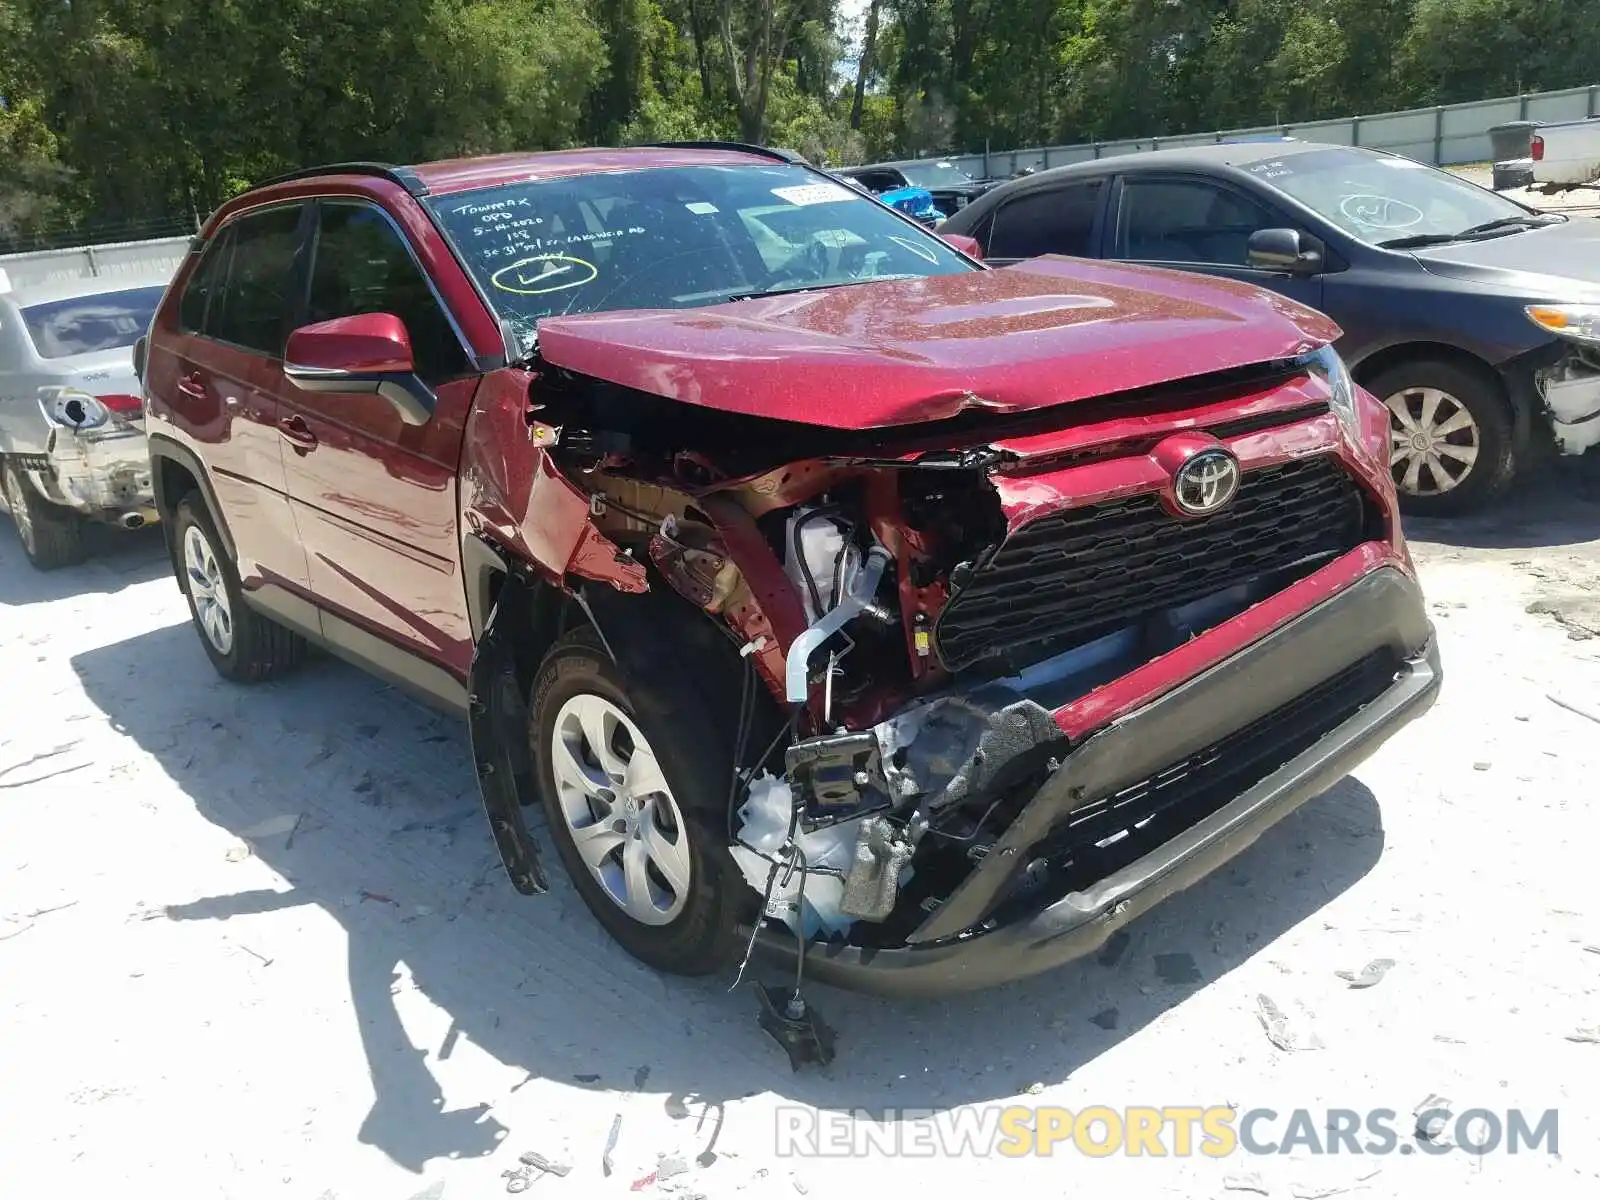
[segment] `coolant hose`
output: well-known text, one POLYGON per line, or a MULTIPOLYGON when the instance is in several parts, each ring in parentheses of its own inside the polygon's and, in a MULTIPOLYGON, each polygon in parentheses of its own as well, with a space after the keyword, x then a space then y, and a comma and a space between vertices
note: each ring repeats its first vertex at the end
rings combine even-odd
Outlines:
POLYGON ((791 643, 786 660, 786 693, 789 704, 802 704, 809 698, 808 671, 810 657, 829 637, 849 621, 863 612, 875 596, 885 569, 890 561, 890 554, 882 546, 874 546, 868 553, 862 567, 849 582, 844 597, 828 612, 821 616, 791 643))

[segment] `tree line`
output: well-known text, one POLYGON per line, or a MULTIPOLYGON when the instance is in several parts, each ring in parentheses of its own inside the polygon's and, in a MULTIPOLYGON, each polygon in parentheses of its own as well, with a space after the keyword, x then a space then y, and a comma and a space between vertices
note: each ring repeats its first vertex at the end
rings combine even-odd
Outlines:
POLYGON ((1600 0, 0 0, 0 238, 18 239, 65 229, 197 219, 250 182, 306 164, 357 159, 408 162, 499 150, 728 137, 792 147, 813 161, 837 163, 1298 121, 1592 83, 1599 76, 1600 0))

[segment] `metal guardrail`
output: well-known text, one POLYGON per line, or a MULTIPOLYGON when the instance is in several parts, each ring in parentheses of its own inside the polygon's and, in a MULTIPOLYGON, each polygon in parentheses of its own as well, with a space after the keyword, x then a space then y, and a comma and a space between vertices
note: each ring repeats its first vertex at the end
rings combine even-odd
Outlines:
MULTIPOLYGON (((1249 136, 1288 136, 1303 140, 1352 145, 1390 151, 1437 166, 1491 161, 1489 129, 1518 119, 1551 123, 1600 116, 1600 83, 1588 86, 1409 110, 1316 121, 1158 137, 935 156, 938 162, 951 162, 976 178, 1007 176, 1027 167, 1041 169, 1142 151, 1209 144, 1249 136)), ((909 166, 927 159, 903 161, 909 166)))

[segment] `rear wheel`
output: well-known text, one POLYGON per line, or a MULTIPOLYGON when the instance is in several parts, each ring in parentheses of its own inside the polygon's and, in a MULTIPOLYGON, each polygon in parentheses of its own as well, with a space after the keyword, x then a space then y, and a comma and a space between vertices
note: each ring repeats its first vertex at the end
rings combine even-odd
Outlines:
POLYGON ((591 629, 569 633, 552 648, 536 674, 530 707, 530 737, 538 773, 540 797, 558 852, 580 895, 607 932, 634 957, 663 972, 701 976, 722 968, 738 958, 740 905, 753 898, 725 848, 729 758, 701 719, 690 692, 676 690, 674 679, 625 680, 591 629))
POLYGON ((301 637, 245 605, 235 565, 226 555, 214 524, 197 493, 190 493, 176 509, 173 537, 177 548, 179 577, 204 649, 218 672, 226 678, 241 682, 259 682, 279 677, 300 663, 307 645, 301 637))
POLYGON ((1366 388, 1384 402, 1391 416, 1391 468, 1404 512, 1424 516, 1459 515, 1482 507, 1499 498, 1511 486, 1517 465, 1512 415, 1501 388, 1491 375, 1449 361, 1418 360, 1390 367, 1369 380, 1366 388))
POLYGON ((3 470, 5 497, 23 549, 32 566, 40 570, 51 570, 82 563, 86 557, 83 518, 76 512, 51 503, 42 496, 12 460, 6 460, 3 470))

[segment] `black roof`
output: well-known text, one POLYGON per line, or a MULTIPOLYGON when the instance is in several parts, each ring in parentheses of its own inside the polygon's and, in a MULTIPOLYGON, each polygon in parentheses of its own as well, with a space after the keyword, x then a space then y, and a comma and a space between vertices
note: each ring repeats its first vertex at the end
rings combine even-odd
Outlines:
POLYGON ((1155 169, 1214 169, 1220 167, 1241 166, 1333 149, 1364 149, 1371 153, 1384 152, 1344 145, 1286 140, 1285 141, 1208 144, 1115 155, 1042 170, 1025 178, 1031 182, 1077 174, 1089 174, 1110 170, 1120 171, 1148 167, 1155 169))

